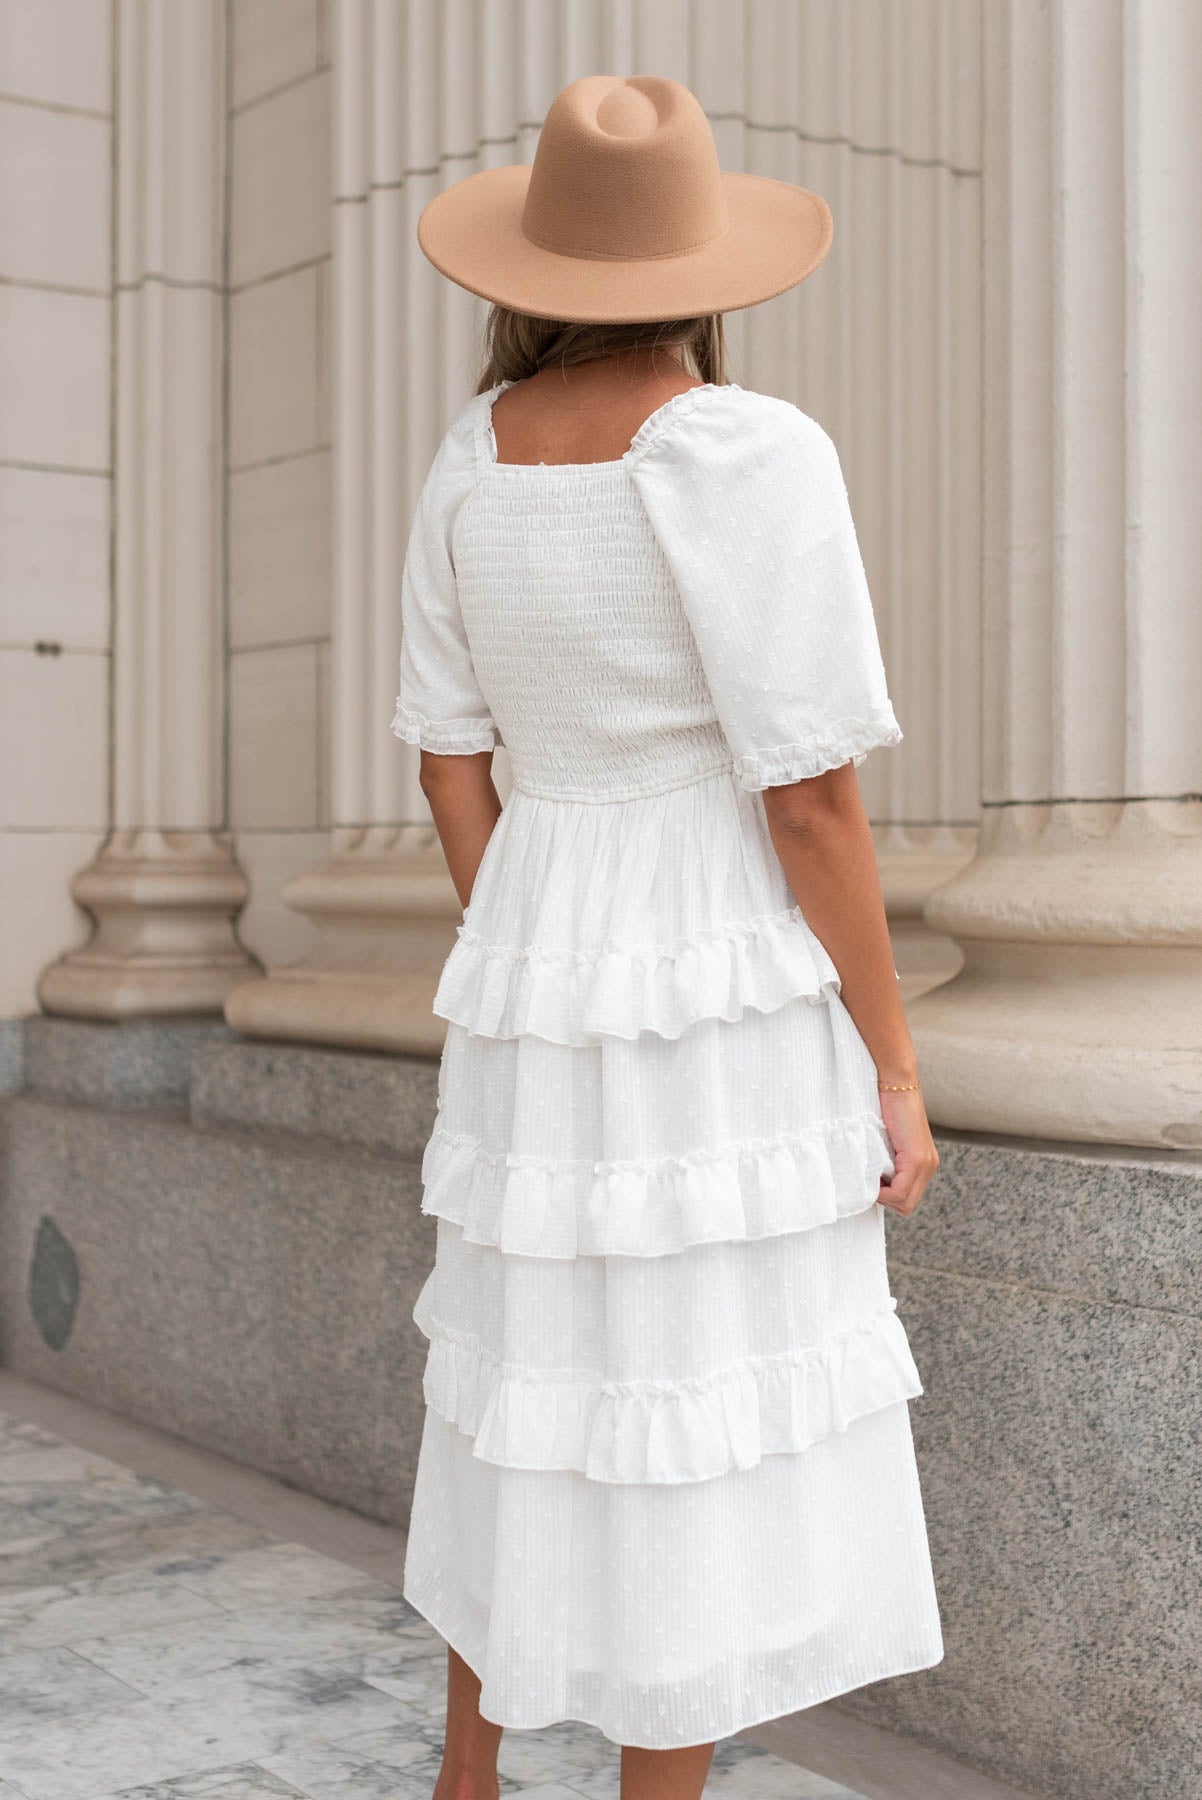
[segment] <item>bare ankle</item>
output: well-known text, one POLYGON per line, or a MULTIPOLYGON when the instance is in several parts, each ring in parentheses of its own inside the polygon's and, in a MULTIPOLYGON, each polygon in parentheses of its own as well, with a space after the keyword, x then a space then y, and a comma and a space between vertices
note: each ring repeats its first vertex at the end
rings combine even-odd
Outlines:
POLYGON ((445 1771, 440 1774, 431 1800, 499 1800, 499 1784, 496 1772, 459 1772, 454 1774, 445 1771))

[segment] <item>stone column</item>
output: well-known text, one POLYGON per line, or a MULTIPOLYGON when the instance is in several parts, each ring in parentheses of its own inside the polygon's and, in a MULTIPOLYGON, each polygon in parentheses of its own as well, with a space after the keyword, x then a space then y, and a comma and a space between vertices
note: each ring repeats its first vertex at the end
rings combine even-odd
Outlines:
POLYGON ((830 255, 818 275, 780 298, 726 317, 739 381, 790 398, 829 429, 839 448, 868 574, 892 697, 906 738, 900 749, 870 757, 858 776, 874 832, 895 957, 906 999, 954 975, 963 959, 957 946, 923 922, 928 893, 955 875, 975 851, 981 786, 979 763, 982 131, 980 6, 972 0, 934 0, 920 8, 774 6, 772 27, 743 35, 740 9, 716 10, 692 56, 669 71, 699 85, 726 165, 812 186, 829 198, 836 226, 830 255))
POLYGON ((1202 1141, 1202 613, 1197 600, 1202 548, 1202 127, 1195 100, 1202 74, 1202 13, 1184 0, 1112 0, 1084 10, 1069 0, 1004 0, 987 10, 985 599, 983 715, 984 825, 974 862, 926 901, 925 918, 960 942, 963 972, 910 1007, 932 1117, 940 1124, 1050 1137, 1197 1149, 1202 1141))
POLYGON ((71 891, 97 920, 91 941, 48 968, 38 994, 47 1011, 96 1018, 219 1011, 225 994, 254 964, 236 940, 232 921, 247 891, 223 830, 223 657, 222 588, 224 64, 224 8, 187 0, 120 0, 116 21, 117 85, 115 427, 115 549, 113 649, 113 831, 97 859, 76 877, 71 891))
POLYGON ((446 121, 419 101, 423 45, 406 42, 406 11, 387 0, 343 0, 334 11, 334 184, 332 363, 334 402, 334 567, 331 729, 333 836, 331 859, 287 884, 284 898, 319 928, 317 947, 304 961, 242 984, 227 1000, 226 1019, 243 1034, 399 1051, 438 1053, 445 1026, 430 1010, 440 968, 450 950, 462 911, 417 779, 418 753, 390 734, 399 664, 401 576, 410 518, 446 419, 468 396, 460 387, 472 357, 472 307, 443 295, 416 242, 417 213, 441 183, 436 139, 446 121), (441 365, 456 371, 453 392, 443 386, 441 365))

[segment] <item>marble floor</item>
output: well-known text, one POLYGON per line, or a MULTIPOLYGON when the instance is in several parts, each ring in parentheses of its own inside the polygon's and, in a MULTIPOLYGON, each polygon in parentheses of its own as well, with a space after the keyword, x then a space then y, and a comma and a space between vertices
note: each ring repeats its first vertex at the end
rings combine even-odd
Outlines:
MULTIPOLYGON (((37 1422, 0 1411, 0 1800, 430 1800, 440 1756, 445 1655, 440 1639, 401 1598, 397 1585, 304 1543, 284 1541, 259 1522, 69 1441, 37 1422)), ((618 1800, 618 1752, 600 1733, 566 1724, 543 1731, 506 1734, 501 1755, 502 1793, 537 1800, 618 1800)), ((726 1739, 717 1750, 706 1796, 767 1800, 861 1800, 864 1796, 741 1739, 726 1739)))

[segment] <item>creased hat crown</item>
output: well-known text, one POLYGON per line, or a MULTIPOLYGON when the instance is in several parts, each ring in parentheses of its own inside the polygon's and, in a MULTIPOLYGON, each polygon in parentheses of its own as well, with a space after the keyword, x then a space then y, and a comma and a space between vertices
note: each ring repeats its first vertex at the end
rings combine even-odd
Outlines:
POLYGON ((568 256, 623 259, 678 255, 719 239, 730 223, 713 130, 699 102, 687 88, 667 78, 648 76, 627 78, 599 75, 574 80, 557 95, 542 125, 520 224, 525 237, 542 248, 568 256))

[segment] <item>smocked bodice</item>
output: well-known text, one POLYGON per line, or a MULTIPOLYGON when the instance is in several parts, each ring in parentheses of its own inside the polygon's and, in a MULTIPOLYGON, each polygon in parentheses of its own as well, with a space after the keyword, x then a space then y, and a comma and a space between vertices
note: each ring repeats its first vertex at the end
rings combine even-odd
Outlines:
POLYGON ((873 613, 837 453, 823 429, 790 403, 730 384, 701 384, 671 397, 642 423, 624 457, 608 462, 528 465, 498 461, 491 401, 511 383, 504 381, 466 404, 443 440, 421 495, 405 559, 401 683, 393 729, 409 742, 438 754, 473 754, 506 745, 516 792, 553 800, 624 801, 683 789, 725 771, 748 791, 806 778, 902 737, 888 697, 873 613))
POLYGON ((671 571, 624 460, 613 464, 488 465, 458 516, 452 544, 459 598, 478 680, 511 759, 514 786, 551 798, 617 800, 657 792, 701 778, 731 763, 696 644, 671 571))

